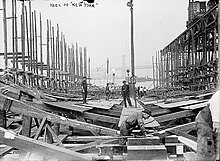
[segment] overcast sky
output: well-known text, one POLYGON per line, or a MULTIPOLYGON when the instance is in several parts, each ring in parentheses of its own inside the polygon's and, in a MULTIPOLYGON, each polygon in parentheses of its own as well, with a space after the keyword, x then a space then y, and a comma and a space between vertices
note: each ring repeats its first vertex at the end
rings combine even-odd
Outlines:
MULTIPOLYGON (((111 66, 118 66, 122 64, 122 55, 126 55, 126 64, 130 63, 130 10, 127 6, 127 0, 95 0, 95 7, 77 7, 70 5, 72 1, 79 4, 80 0, 58 0, 54 1, 50 0, 48 1, 38 0, 33 2, 33 8, 42 13, 42 17, 51 19, 54 26, 59 23, 61 29, 64 33, 69 44, 77 42, 81 46, 87 46, 88 50, 88 54, 91 58, 91 62, 92 68, 99 67, 106 62, 107 57, 109 57, 111 66), (52 7, 52 4, 60 4, 61 7, 52 7), (68 3, 70 6, 64 6, 64 3, 68 3)), ((156 52, 164 47, 185 30, 185 26, 187 19, 188 0, 134 0, 134 16, 135 48, 135 64, 140 65, 151 64, 151 58, 156 52)))
MULTIPOLYGON (((110 64, 111 68, 115 66, 122 66, 122 55, 126 55, 126 64, 130 66, 130 10, 127 6, 127 0, 95 0, 94 7, 84 7, 86 6, 78 7, 72 5, 72 4, 81 2, 81 0, 34 0, 32 3, 32 9, 36 9, 38 13, 42 12, 43 24, 46 25, 46 19, 51 19, 53 25, 54 27, 58 23, 60 27, 60 30, 64 32, 68 44, 75 43, 77 42, 82 47, 86 46, 88 50, 88 56, 91 57, 91 64, 92 68, 98 68, 105 64, 107 57, 110 59, 110 64), (52 7, 56 4, 61 6, 59 7, 52 7), (64 3, 69 5, 64 7, 64 3)), ((135 40, 134 38, 135 46, 135 65, 151 65, 152 61, 152 56, 158 51, 162 49, 185 30, 186 28, 188 0, 134 0, 134 28, 135 40)), ((1 52, 3 52, 3 40, 2 38, 0 41, 1 52)), ((0 35, 3 35, 2 24, 0 30, 0 35)), ((18 6, 18 13, 22 8, 18 6)), ((46 36, 46 27, 43 34, 46 36)), ((1 21, 2 23, 2 14, 0 14, 1 21)), ((47 43, 45 39, 43 43, 47 43)), ((10 20, 9 22, 8 26, 10 26, 10 20)))

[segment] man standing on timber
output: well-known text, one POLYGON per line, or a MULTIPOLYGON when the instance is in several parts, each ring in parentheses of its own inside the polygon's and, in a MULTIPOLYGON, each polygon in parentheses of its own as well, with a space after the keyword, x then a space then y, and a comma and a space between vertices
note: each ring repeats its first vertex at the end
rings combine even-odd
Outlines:
MULTIPOLYGON (((141 130, 143 134, 144 135, 146 136, 148 134, 146 128, 145 130, 143 119, 147 119, 151 116, 148 113, 148 111, 139 111, 137 112, 136 112, 131 115, 125 119, 122 123, 120 127, 120 136, 130 136, 132 132, 132 131, 136 126, 140 126, 139 127, 141 130)), ((127 138, 122 138, 120 143, 121 145, 125 145, 127 140, 127 138)))
POLYGON ((81 85, 82 87, 82 93, 83 99, 83 103, 86 103, 87 95, 87 85, 86 78, 84 75, 83 80, 81 85))
POLYGON ((130 85, 127 85, 125 80, 121 83, 123 83, 121 91, 122 97, 123 95, 123 100, 125 107, 127 107, 126 100, 128 101, 129 106, 133 106, 132 105, 130 98, 129 91, 130 93, 129 86, 130 85))

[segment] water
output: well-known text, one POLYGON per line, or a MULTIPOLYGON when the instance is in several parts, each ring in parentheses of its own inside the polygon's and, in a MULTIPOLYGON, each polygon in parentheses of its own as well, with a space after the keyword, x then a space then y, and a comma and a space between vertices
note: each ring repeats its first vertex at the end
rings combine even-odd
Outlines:
MULTIPOLYGON (((134 85, 137 87, 139 86, 146 87, 146 89, 152 89, 153 87, 153 81, 148 81, 144 82, 138 82, 134 85)), ((107 80, 101 79, 92 79, 91 82, 94 86, 95 85, 99 86, 104 87, 106 86, 107 80)), ((126 79, 116 79, 115 82, 115 86, 122 86, 122 81, 126 79)), ((107 82, 109 82, 110 83, 114 82, 111 80, 107 82)))

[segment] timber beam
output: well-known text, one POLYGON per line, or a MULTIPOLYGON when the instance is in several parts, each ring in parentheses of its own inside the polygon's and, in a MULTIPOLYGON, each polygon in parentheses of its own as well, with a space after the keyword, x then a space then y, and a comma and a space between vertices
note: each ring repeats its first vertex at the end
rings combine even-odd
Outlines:
MULTIPOLYGON (((73 110, 66 109, 50 106, 43 104, 39 104, 38 103, 37 108, 41 108, 40 109, 48 111, 53 112, 64 114, 68 115, 66 116, 72 115, 70 116, 77 115, 78 115, 84 118, 84 119, 88 119, 102 122, 110 123, 114 124, 118 124, 119 120, 119 118, 111 116, 107 116, 103 114, 98 114, 90 112, 84 112, 82 113, 73 111, 73 110)), ((33 106, 35 106, 34 103, 33 106)), ((29 105, 29 102, 28 103, 29 105)))
MULTIPOLYGON (((101 135, 109 135, 113 136, 118 135, 118 131, 116 130, 100 126, 87 123, 70 119, 54 114, 47 112, 44 111, 29 105, 25 103, 14 99, 0 94, 0 97, 5 97, 3 98, 9 99, 13 101, 12 104, 10 111, 14 112, 15 113, 24 115, 29 116, 34 118, 43 119, 44 117, 47 118, 48 121, 56 123, 70 126, 78 129, 90 131, 95 132, 101 135)), ((2 106, 1 105, 0 110, 2 110, 2 106)))
POLYGON ((16 134, 4 129, 5 128, 0 128, 0 143, 3 144, 29 152, 34 153, 49 159, 53 159, 63 161, 88 161, 93 159, 89 157, 79 153, 60 147, 43 142, 36 140, 20 135, 16 134))
POLYGON ((195 111, 186 110, 182 111, 173 113, 160 116, 155 117, 155 120, 159 122, 159 123, 163 123, 164 122, 173 120, 181 118, 187 118, 185 117, 195 116, 197 113, 195 111))
POLYGON ((191 131, 196 129, 196 124, 195 122, 191 122, 186 124, 176 126, 171 128, 166 129, 158 132, 152 133, 152 135, 155 135, 160 137, 161 138, 168 136, 174 133, 174 131, 179 131, 179 135, 181 131, 182 132, 183 132, 187 133, 191 131))

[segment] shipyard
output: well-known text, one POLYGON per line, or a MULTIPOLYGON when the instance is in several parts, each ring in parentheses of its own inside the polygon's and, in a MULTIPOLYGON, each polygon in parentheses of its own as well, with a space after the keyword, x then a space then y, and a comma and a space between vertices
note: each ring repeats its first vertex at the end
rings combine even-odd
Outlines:
POLYGON ((220 161, 220 101, 219 72, 220 42, 218 34, 220 30, 220 0, 175 0, 43 0, 0 0, 0 144, 0 161, 220 161))

